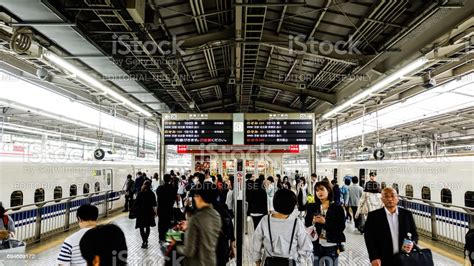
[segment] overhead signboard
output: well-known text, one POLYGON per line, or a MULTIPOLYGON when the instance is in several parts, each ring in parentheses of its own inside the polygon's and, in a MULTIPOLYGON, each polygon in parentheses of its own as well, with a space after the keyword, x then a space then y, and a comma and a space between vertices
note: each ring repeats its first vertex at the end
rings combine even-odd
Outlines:
POLYGON ((210 144, 210 143, 232 145, 232 135, 233 123, 230 115, 220 114, 167 114, 164 118, 164 140, 165 145, 191 145, 210 144))
POLYGON ((297 145, 295 144, 310 145, 313 143, 313 118, 312 114, 246 114, 245 121, 244 138, 245 144, 249 145, 262 144, 272 145, 277 144, 282 144, 297 145))

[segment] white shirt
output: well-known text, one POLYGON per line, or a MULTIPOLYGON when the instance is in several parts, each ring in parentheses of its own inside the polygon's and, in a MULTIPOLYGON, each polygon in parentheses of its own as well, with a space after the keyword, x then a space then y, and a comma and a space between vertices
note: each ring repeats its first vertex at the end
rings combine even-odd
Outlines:
POLYGON ((234 205, 233 190, 229 190, 226 197, 226 204, 229 210, 233 210, 234 205))
POLYGON ((399 253, 399 223, 398 214, 399 216, 398 210, 398 206, 394 214, 390 213, 388 209, 384 207, 386 214, 390 230, 392 240, 393 250, 393 254, 395 254, 399 253))
POLYGON ((70 236, 66 238, 61 248, 59 255, 57 259, 57 265, 87 265, 87 262, 83 258, 80 249, 79 245, 80 241, 85 233, 90 229, 90 227, 86 227, 81 229, 75 233, 70 236))

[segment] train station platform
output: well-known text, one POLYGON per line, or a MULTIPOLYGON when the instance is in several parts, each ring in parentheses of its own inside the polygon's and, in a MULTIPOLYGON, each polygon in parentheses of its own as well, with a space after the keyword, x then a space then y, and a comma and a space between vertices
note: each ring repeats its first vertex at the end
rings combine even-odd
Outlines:
MULTIPOLYGON (((127 240, 128 252, 128 264, 133 265, 164 265, 165 259, 158 243, 158 231, 156 227, 152 228, 150 236, 148 249, 141 249, 141 240, 139 232, 135 227, 135 220, 130 220, 125 213, 121 213, 100 222, 101 223, 107 223, 111 222, 117 225, 124 231, 127 240)), ((339 265, 370 265, 363 237, 354 227, 353 223, 347 222, 345 232, 347 241, 345 244, 346 251, 340 254, 339 265)), ((25 265, 56 265, 56 260, 62 243, 65 238, 74 232, 68 232, 54 238, 31 246, 27 250, 27 254, 32 254, 31 260, 26 261, 25 265)), ((433 258, 436 265, 463 265, 463 258, 459 255, 446 249, 446 247, 441 246, 425 241, 420 241, 420 247, 429 248, 433 251, 433 258)), ((244 238, 245 243, 243 252, 244 256, 243 261, 245 265, 254 265, 249 259, 249 249, 252 230, 244 238)), ((296 216, 296 212, 292 215, 296 216)))

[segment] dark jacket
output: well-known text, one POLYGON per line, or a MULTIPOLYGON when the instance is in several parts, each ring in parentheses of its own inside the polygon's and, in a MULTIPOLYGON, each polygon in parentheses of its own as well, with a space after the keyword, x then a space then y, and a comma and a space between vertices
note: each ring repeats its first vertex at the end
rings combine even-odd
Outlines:
POLYGON ((219 231, 221 230, 221 219, 219 213, 213 208, 210 206, 197 210, 190 219, 188 224, 188 228, 185 234, 184 241, 184 245, 178 245, 177 248, 178 253, 185 255, 184 265, 197 266, 212 266, 216 265, 217 261, 215 254, 216 254, 217 243, 219 235, 219 231))
POLYGON ((217 245, 216 255, 217 261, 217 265, 220 266, 220 265, 225 266, 229 260, 230 248, 230 242, 235 241, 234 229, 232 219, 227 209, 224 205, 213 206, 214 208, 219 214, 221 218, 221 223, 222 223, 217 245))
POLYGON ((172 217, 173 213, 173 206, 176 200, 177 195, 177 191, 175 187, 171 184, 166 184, 159 186, 156 191, 158 206, 158 215, 160 218, 167 219, 168 217, 172 217))
POLYGON ((341 203, 341 190, 339 186, 339 184, 338 186, 337 184, 333 186, 334 200, 334 202, 338 205, 342 204, 341 203))
POLYGON ((142 176, 140 176, 136 178, 135 183, 135 192, 137 193, 141 191, 141 188, 144 182, 145 182, 145 178, 142 176))
POLYGON ((151 191, 146 191, 142 192, 139 192, 136 199, 134 207, 136 215, 136 223, 135 228, 145 227, 149 227, 149 226, 153 227, 156 225, 155 220, 155 213, 154 209, 157 205, 155 194, 151 191))
POLYGON ((268 207, 267 194, 264 188, 263 187, 263 182, 258 180, 253 184, 252 194, 251 198, 249 202, 249 211, 250 213, 261 214, 265 215, 268 214, 268 207))
MULTIPOLYGON (((374 211, 369 212, 365 226, 364 233, 365 241, 369 255, 370 262, 376 259, 381 259, 383 266, 392 265, 393 250, 391 234, 386 214, 385 207, 374 211)), ((403 239, 406 237, 408 232, 412 234, 412 240, 416 242, 418 241, 418 236, 415 223, 411 212, 402 208, 398 208, 399 228, 399 237, 398 241, 399 245, 399 250, 402 250, 403 239)))
POLYGON ((125 191, 129 196, 135 193, 135 181, 132 179, 127 179, 126 184, 125 191))
MULTIPOLYGON (((345 228, 345 216, 344 209, 340 206, 333 202, 330 205, 326 214, 325 220, 326 220, 325 224, 315 224, 318 235, 321 234, 322 229, 326 229, 326 238, 328 242, 333 243, 339 243, 347 241, 343 232, 345 228)), ((305 219, 305 223, 306 227, 311 226, 313 220, 313 216, 320 213, 320 202, 315 203, 307 204, 307 213, 305 219)), ((315 247, 319 245, 314 245, 315 247)))

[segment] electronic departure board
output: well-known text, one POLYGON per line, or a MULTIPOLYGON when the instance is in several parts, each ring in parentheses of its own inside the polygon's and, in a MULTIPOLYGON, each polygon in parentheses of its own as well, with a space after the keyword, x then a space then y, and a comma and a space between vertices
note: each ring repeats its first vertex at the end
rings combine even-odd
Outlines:
POLYGON ((165 145, 180 145, 184 144, 189 145, 210 144, 210 143, 231 145, 233 133, 232 130, 232 120, 165 120, 164 125, 164 131, 165 145))
POLYGON ((313 129, 312 120, 306 119, 297 120, 285 119, 279 120, 245 120, 245 144, 307 144, 309 145, 313 143, 313 135, 312 131, 313 129))

